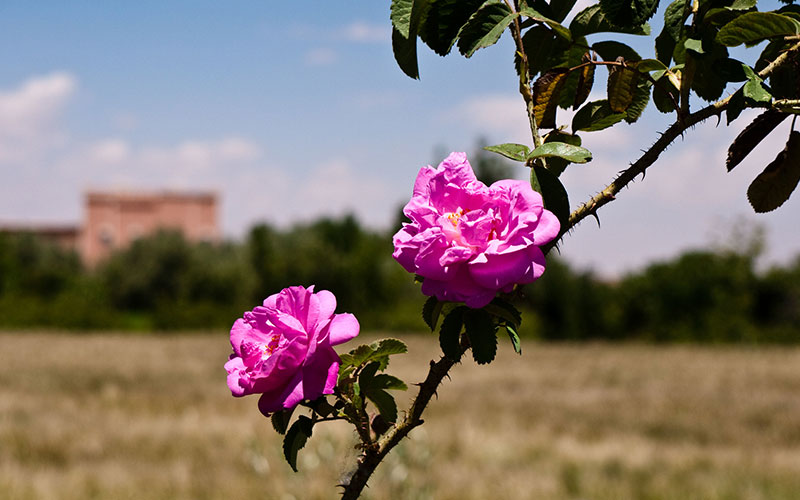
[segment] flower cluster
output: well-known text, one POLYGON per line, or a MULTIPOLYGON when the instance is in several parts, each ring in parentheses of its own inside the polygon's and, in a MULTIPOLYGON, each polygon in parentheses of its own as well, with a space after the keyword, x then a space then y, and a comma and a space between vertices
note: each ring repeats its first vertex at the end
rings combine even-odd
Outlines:
POLYGON ((359 323, 352 314, 334 314, 337 300, 330 291, 320 291, 314 294, 313 286, 306 288, 297 286, 288 288, 264 300, 263 305, 248 312, 234 323, 230 333, 230 340, 234 351, 225 365, 228 385, 234 396, 261 393, 259 408, 264 415, 292 408, 302 401, 315 399, 324 394, 332 394, 337 380, 340 359, 332 347, 354 338, 359 332, 359 323))
POLYGON ((542 197, 526 182, 517 180, 500 180, 488 187, 477 179, 464 153, 452 153, 436 168, 428 166, 421 169, 416 179, 411 200, 403 209, 410 221, 394 237, 394 257, 407 271, 423 277, 422 293, 446 301, 465 302, 468 307, 477 308, 487 305, 499 291, 510 292, 515 285, 533 282, 544 273, 545 259, 540 247, 557 237, 560 227, 558 219, 543 207, 542 197))

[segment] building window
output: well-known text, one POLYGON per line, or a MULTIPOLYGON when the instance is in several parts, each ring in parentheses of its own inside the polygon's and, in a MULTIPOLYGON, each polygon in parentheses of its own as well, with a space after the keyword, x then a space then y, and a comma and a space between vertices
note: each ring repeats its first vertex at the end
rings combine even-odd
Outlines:
POLYGON ((103 246, 108 247, 113 247, 114 243, 114 229, 108 224, 101 226, 98 232, 98 237, 99 241, 103 246))

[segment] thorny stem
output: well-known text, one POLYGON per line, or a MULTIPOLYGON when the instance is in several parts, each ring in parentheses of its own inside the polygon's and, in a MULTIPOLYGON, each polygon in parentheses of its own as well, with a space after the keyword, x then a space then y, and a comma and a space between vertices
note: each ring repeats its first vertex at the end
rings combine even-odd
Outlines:
MULTIPOLYGON (((402 421, 388 430, 374 445, 363 450, 358 460, 356 470, 340 484, 344 489, 341 500, 353 500, 358 498, 374 471, 389 451, 393 448, 415 428, 423 423, 422 414, 431 399, 435 394, 441 382, 447 375, 449 370, 458 362, 444 356, 435 362, 431 361, 428 373, 424 381, 419 384, 419 391, 402 421)), ((462 356, 468 347, 466 340, 463 336, 460 352, 462 356)))
MULTIPOLYGON (((368 445, 364 448, 353 473, 342 482, 343 491, 341 500, 354 500, 359 497, 371 476, 384 457, 414 429, 423 423, 422 414, 449 371, 458 362, 443 356, 437 362, 431 361, 428 373, 424 381, 419 384, 419 391, 402 421, 392 427, 375 442, 370 438, 364 441, 368 445)), ((578 208, 570 215, 568 227, 563 230, 562 235, 576 225, 587 216, 595 214, 600 207, 613 200, 616 194, 637 176, 645 171, 671 143, 687 129, 725 110, 730 100, 729 96, 681 119, 680 116, 643 155, 602 191, 578 208)), ((512 31, 526 70, 527 92, 521 91, 529 110, 529 117, 532 110, 532 98, 529 87, 530 79, 527 69, 527 59, 521 41, 518 23, 512 31)), ((778 57, 758 74, 762 78, 767 78, 775 69, 800 52, 799 42, 778 57)), ((531 125, 535 145, 540 145, 541 141, 535 119, 531 119, 531 125)), ((464 354, 469 347, 466 337, 462 336, 460 355, 464 354)))
MULTIPOLYGON (((717 116, 725 110, 730 102, 731 96, 729 96, 685 117, 679 117, 643 155, 622 172, 605 188, 571 213, 567 227, 562 229, 562 235, 574 227, 585 218, 591 215, 596 217, 597 209, 614 200, 616 194, 640 174, 644 175, 645 171, 657 160, 660 155, 676 138, 680 136, 688 129, 713 116, 717 116)), ((763 79, 769 77, 774 70, 800 53, 800 42, 781 54, 757 75, 763 79)))

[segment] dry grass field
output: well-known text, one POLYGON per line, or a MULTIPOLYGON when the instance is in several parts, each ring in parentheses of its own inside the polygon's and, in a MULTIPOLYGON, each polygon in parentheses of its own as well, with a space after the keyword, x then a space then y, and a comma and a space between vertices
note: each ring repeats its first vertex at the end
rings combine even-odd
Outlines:
MULTIPOLYGON (((365 499, 800 499, 800 348, 771 348, 617 345, 543 345, 526 342, 520 358, 503 342, 499 360, 485 368, 468 360, 456 367, 426 415, 427 422, 379 468, 365 499)), ((352 431, 342 422, 319 427, 299 458, 300 473, 293 474, 281 457, 279 442, 268 421, 258 414, 255 397, 236 399, 229 396, 222 367, 229 351, 226 334, 191 336, 86 335, 8 332, 0 335, 0 499, 336 499, 335 483, 354 458, 352 431)), ((410 354, 394 360, 390 371, 412 382, 419 379, 438 346, 432 336, 409 337, 410 354)))

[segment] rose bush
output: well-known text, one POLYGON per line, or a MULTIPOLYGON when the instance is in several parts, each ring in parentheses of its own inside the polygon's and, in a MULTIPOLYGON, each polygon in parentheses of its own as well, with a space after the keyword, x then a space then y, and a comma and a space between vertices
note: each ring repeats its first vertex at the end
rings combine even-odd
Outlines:
POLYGON ((234 396, 262 393, 258 405, 262 413, 266 414, 294 407, 303 400, 313 400, 324 394, 332 394, 338 375, 340 359, 332 347, 354 338, 359 332, 359 323, 352 314, 335 314, 336 300, 332 293, 324 290, 314 293, 313 286, 306 288, 298 286, 287 288, 265 299, 263 305, 244 313, 244 317, 235 321, 230 333, 230 341, 234 351, 225 365, 228 385, 234 396))
POLYGON ((500 180, 488 187, 477 179, 464 153, 452 153, 436 168, 424 166, 417 175, 411 200, 404 208, 404 213, 411 221, 393 236, 394 257, 407 271, 423 277, 422 292, 441 300, 461 302, 472 308, 480 308, 490 303, 498 291, 510 292, 516 284, 530 283, 541 276, 545 267, 545 258, 539 247, 553 240, 559 233, 560 225, 555 215, 544 209, 541 195, 533 190, 527 182, 516 180, 500 180))

